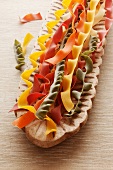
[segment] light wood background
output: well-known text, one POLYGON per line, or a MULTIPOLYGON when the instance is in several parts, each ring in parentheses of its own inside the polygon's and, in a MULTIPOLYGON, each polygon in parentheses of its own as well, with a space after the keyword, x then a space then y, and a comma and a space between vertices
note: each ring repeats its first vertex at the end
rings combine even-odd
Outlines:
POLYGON ((103 57, 103 63, 101 67, 101 73, 99 77, 99 83, 97 89, 97 93, 96 97, 93 102, 93 107, 90 113, 89 118, 87 123, 81 130, 78 134, 62 143, 59 145, 49 149, 42 149, 35 146, 29 142, 25 136, 24 132, 12 126, 11 123, 15 118, 14 114, 8 112, 14 104, 18 89, 18 84, 20 80, 20 72, 15 69, 16 62, 14 57, 13 44, 15 38, 21 41, 27 32, 31 32, 35 37, 34 41, 30 44, 28 52, 29 53, 33 47, 34 42, 35 42, 41 27, 43 21, 36 21, 32 22, 22 25, 19 24, 19 16, 22 16, 30 12, 35 13, 40 11, 44 19, 45 15, 46 17, 47 12, 50 7, 51 0, 0 0, 0 170, 21 170, 62 170, 109 170, 113 170, 113 26, 110 31, 107 40, 108 40, 104 56, 103 57))

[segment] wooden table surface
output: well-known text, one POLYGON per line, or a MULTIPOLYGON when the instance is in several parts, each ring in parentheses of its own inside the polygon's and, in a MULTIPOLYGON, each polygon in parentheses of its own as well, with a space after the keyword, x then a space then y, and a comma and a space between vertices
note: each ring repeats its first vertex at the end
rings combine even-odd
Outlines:
POLYGON ((44 19, 50 7, 51 0, 4 0, 0 0, 0 170, 21 170, 36 170, 91 170, 95 169, 100 170, 100 169, 104 170, 113 169, 113 26, 111 29, 108 36, 106 49, 103 58, 103 63, 101 67, 101 73, 99 77, 99 84, 98 84, 96 97, 93 102, 93 107, 90 113, 88 121, 86 125, 82 128, 78 134, 55 147, 48 149, 42 149, 35 146, 29 142, 25 136, 24 132, 12 126, 11 122, 12 123, 15 118, 14 113, 7 113, 12 107, 15 102, 15 99, 17 95, 18 88, 18 84, 20 80, 20 72, 15 69, 16 62, 14 57, 13 44, 15 37, 22 42, 24 35, 28 32, 32 33, 35 37, 34 41, 29 45, 28 54, 30 52, 41 28, 43 21, 36 21, 24 24, 23 25, 19 24, 19 16, 23 16, 30 12, 34 13, 41 12, 44 19))

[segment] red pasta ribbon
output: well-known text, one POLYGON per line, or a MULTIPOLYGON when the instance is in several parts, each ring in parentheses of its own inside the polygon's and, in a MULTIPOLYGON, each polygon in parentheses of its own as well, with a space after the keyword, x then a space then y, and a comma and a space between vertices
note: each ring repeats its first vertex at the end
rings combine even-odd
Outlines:
POLYGON ((26 126, 34 120, 36 119, 35 115, 33 115, 35 114, 29 111, 28 112, 16 119, 12 124, 15 126, 16 126, 21 129, 22 128, 26 126))
POLYGON ((40 12, 36 14, 34 14, 30 13, 26 15, 22 18, 20 18, 20 22, 23 23, 25 23, 36 20, 42 20, 42 16, 41 16, 40 12))
POLYGON ((62 118, 61 111, 61 105, 60 105, 56 107, 51 110, 50 115, 50 116, 55 123, 59 124, 62 118))
POLYGON ((99 45, 103 44, 102 43, 103 38, 104 39, 112 25, 113 21, 113 13, 112 0, 106 0, 105 5, 106 13, 105 26, 105 30, 99 31, 98 33, 100 41, 99 45))
POLYGON ((32 94, 34 92, 42 92, 40 93, 44 92, 43 93, 45 92, 44 89, 46 88, 46 94, 48 89, 49 91, 50 83, 49 79, 40 74, 35 74, 34 77, 34 81, 32 90, 32 94), (42 83, 40 83, 39 79, 42 80, 42 83))
POLYGON ((45 76, 50 72, 50 68, 48 63, 42 62, 44 63, 40 64, 40 70, 39 71, 41 75, 45 76))
POLYGON ((39 98, 43 96, 45 96, 45 94, 36 92, 32 93, 27 97, 28 104, 31 105, 39 98))

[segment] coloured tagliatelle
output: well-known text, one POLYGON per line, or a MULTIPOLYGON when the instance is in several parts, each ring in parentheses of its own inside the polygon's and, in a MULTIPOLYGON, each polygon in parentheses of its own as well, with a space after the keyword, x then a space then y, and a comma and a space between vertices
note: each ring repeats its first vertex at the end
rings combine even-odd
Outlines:
POLYGON ((20 23, 23 23, 21 24, 25 23, 36 20, 42 20, 42 17, 40 13, 34 14, 30 13, 26 15, 22 18, 20 18, 20 23))
MULTIPOLYGON (((37 40, 37 48, 30 54, 29 59, 32 65, 21 74, 20 91, 20 95, 17 100, 17 102, 14 106, 11 111, 15 111, 17 118, 13 123, 13 125, 19 128, 24 128, 27 138, 36 145, 43 147, 51 147, 61 142, 78 131, 82 125, 87 121, 88 111, 92 106, 92 99, 95 95, 95 87, 97 84, 97 77, 99 73, 99 66, 101 65, 102 57, 104 50, 106 36, 112 24, 113 18, 113 11, 112 0, 88 0, 90 1, 82 0, 56 0, 52 6, 52 15, 55 20, 51 20, 48 16, 49 23, 46 23, 47 33, 40 36, 37 40)), ((26 43, 23 43, 23 52, 26 52, 26 43)), ((15 43, 20 48, 20 43, 16 41, 15 43)), ((18 64, 23 64, 23 61, 18 64)))
POLYGON ((17 40, 15 38, 14 45, 15 57, 18 65, 15 67, 16 69, 21 70, 21 68, 24 64, 25 65, 24 59, 25 60, 26 49, 28 45, 33 38, 33 36, 29 33, 27 33, 26 36, 25 36, 22 44, 17 40))

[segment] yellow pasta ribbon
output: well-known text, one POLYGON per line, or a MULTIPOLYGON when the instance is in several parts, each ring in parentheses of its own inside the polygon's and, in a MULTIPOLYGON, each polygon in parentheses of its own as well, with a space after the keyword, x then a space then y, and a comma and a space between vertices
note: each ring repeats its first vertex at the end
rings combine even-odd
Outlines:
POLYGON ((26 52, 26 49, 31 40, 34 38, 32 34, 29 33, 28 32, 24 38, 22 45, 22 49, 24 56, 26 52))
MULTIPOLYGON (((105 15, 105 11, 104 6, 105 8, 105 4, 104 2, 101 6, 99 5, 98 4, 98 9, 94 18, 93 26, 97 24, 104 16, 105 15)), ((97 36, 97 31, 92 28, 91 31, 88 36, 84 44, 84 48, 87 48, 89 44, 90 36, 90 35, 98 37, 97 36)), ((96 7, 96 9, 97 9, 97 8, 96 7)))
POLYGON ((103 3, 98 10, 98 11, 95 16, 93 24, 93 27, 95 25, 104 17, 106 9, 105 11, 104 7, 105 9, 105 3, 103 3))
POLYGON ((63 79, 62 86, 63 84, 63 92, 61 92, 61 98, 64 106, 69 113, 71 107, 72 109, 74 106, 73 102, 72 102, 70 94, 70 90, 72 79, 73 73, 76 66, 77 65, 78 57, 74 60, 69 59, 67 65, 69 73, 69 75, 65 75, 63 79))
POLYGON ((45 34, 43 35, 38 38, 38 42, 42 43, 43 45, 47 39, 52 35, 50 34, 45 34))
POLYGON ((71 0, 63 0, 62 3, 62 4, 64 8, 68 8, 68 7, 71 2, 71 0))
POLYGON ((39 45, 42 51, 44 51, 46 49, 45 45, 44 45, 46 40, 52 35, 50 34, 45 34, 41 36, 40 36, 37 41, 38 41, 38 45, 39 45))
POLYGON ((49 22, 46 24, 47 30, 48 28, 48 33, 51 33, 49 34, 53 33, 53 30, 52 30, 54 26, 58 24, 59 20, 54 20, 49 22))
POLYGON ((47 121, 46 135, 48 135, 53 132, 56 132, 57 131, 57 127, 55 123, 50 117, 46 116, 45 120, 47 121))
POLYGON ((37 61, 37 60, 43 52, 44 51, 39 51, 35 52, 31 54, 30 53, 29 59, 31 62, 33 66, 34 67, 28 70, 25 70, 21 75, 21 79, 26 83, 28 87, 20 96, 18 100, 18 107, 21 108, 26 109, 32 112, 32 113, 36 113, 36 111, 34 107, 33 106, 29 106, 27 100, 27 98, 33 85, 32 82, 29 81, 29 78, 32 73, 33 72, 35 71, 38 65, 36 61, 37 61))
POLYGON ((74 71, 74 70, 76 67, 79 55, 83 47, 84 42, 87 38, 92 28, 95 16, 96 7, 99 2, 99 0, 91 0, 90 3, 90 10, 87 10, 87 22, 84 22, 84 32, 80 32, 78 36, 78 45, 74 45, 72 50, 73 58, 75 59, 69 59, 67 65, 69 74, 64 76, 63 83, 63 92, 61 94, 61 98, 64 106, 67 111, 70 112, 74 106, 74 105, 71 99, 70 93, 71 89, 72 78, 74 71))
POLYGON ((62 9, 55 11, 55 13, 54 14, 57 20, 60 20, 60 18, 66 11, 66 9, 62 9))

